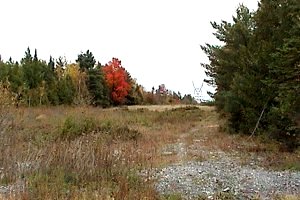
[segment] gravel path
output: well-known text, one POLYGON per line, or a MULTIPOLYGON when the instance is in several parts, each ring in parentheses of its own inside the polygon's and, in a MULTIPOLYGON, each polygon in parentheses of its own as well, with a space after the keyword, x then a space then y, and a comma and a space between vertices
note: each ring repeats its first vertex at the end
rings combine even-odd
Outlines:
POLYGON ((269 171, 259 168, 254 169, 250 167, 237 165, 234 161, 226 157, 217 160, 212 161, 212 160, 201 162, 189 162, 182 164, 177 164, 169 166, 158 171, 153 176, 153 178, 157 179, 156 189, 162 194, 166 194, 179 193, 187 199, 194 199, 200 195, 204 195, 212 199, 215 193, 222 192, 227 192, 239 199, 251 199, 255 197, 259 197, 262 199, 271 199, 276 194, 299 194, 300 190, 300 172, 287 172, 289 171, 279 172, 269 171))
POLYGON ((147 175, 150 179, 155 180, 155 186, 157 191, 162 194, 179 194, 185 199, 196 199, 200 196, 210 199, 215 199, 217 194, 225 194, 235 199, 272 199, 277 195, 285 194, 300 195, 300 172, 281 171, 281 172, 265 170, 254 163, 248 166, 241 165, 238 157, 221 151, 209 151, 196 144, 189 146, 185 143, 185 138, 187 134, 183 134, 178 140, 177 143, 166 146, 162 151, 162 155, 168 156, 176 154, 178 158, 178 163, 170 165, 161 169, 154 169, 150 171, 143 171, 142 174, 147 175), (185 157, 190 152, 208 155, 202 161, 186 161, 185 157))

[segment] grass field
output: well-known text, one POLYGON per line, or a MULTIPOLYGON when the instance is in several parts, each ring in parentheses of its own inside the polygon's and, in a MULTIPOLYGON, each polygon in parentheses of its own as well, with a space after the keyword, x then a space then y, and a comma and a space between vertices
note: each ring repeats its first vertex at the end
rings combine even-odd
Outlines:
MULTIPOLYGON (((146 182, 138 175, 139 170, 163 166, 177 161, 173 156, 163 156, 160 151, 166 144, 173 143, 184 133, 190 132, 194 127, 200 127, 205 133, 202 137, 206 138, 204 145, 210 148, 218 148, 224 151, 237 151, 242 154, 246 164, 251 154, 257 154, 264 158, 261 165, 267 168, 284 169, 294 169, 299 170, 299 152, 293 153, 287 153, 281 152, 282 157, 278 158, 279 146, 272 143, 267 145, 254 138, 247 141, 247 137, 236 135, 227 135, 221 131, 223 124, 212 107, 166 106, 135 106, 110 109, 103 109, 91 107, 61 107, 23 108, 2 110, 0 117, 0 184, 3 188, 0 198, 7 199, 158 199, 162 198, 155 192, 152 181, 146 182)), ((192 140, 197 137, 190 133, 186 138, 192 140)), ((191 156, 190 159, 199 159, 191 156)))

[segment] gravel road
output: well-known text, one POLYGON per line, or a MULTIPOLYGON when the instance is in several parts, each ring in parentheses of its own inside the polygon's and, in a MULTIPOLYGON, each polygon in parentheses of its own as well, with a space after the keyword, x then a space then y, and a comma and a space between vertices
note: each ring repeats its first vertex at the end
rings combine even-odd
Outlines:
POLYGON ((300 173, 284 171, 281 172, 269 171, 257 167, 253 168, 248 166, 240 166, 233 160, 225 156, 216 160, 209 160, 201 162, 195 162, 195 161, 184 163, 175 164, 156 171, 151 178, 157 179, 156 188, 161 194, 179 193, 186 199, 195 199, 200 195, 204 195, 211 199, 216 193, 223 192, 229 193, 237 199, 251 199, 255 198, 266 199, 272 199, 277 194, 300 194, 300 173))
POLYGON ((216 194, 226 194, 234 199, 273 199, 278 195, 300 195, 300 172, 282 171, 271 171, 258 167, 256 163, 252 163, 249 165, 242 165, 238 157, 219 150, 212 151, 204 148, 195 143, 189 146, 186 145, 184 140, 185 134, 178 139, 177 143, 171 144, 162 150, 162 155, 168 156, 174 154, 178 156, 178 163, 173 164, 159 169, 145 170, 141 173, 148 178, 154 180, 156 190, 161 194, 179 194, 185 199, 196 199, 200 197, 204 197, 208 199, 216 199, 216 194), (201 155, 205 155, 205 159, 198 161, 188 161, 184 157, 191 152, 201 155))

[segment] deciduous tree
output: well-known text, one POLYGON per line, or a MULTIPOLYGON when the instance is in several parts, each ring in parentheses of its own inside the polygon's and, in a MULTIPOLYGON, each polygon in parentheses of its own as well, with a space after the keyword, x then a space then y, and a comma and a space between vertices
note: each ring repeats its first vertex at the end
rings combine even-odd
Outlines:
POLYGON ((127 73, 125 69, 121 66, 121 61, 116 58, 113 58, 110 62, 103 67, 103 71, 105 75, 105 77, 106 83, 109 89, 111 98, 114 104, 116 105, 123 104, 125 101, 125 97, 127 96, 130 89, 130 83, 128 83, 127 73))

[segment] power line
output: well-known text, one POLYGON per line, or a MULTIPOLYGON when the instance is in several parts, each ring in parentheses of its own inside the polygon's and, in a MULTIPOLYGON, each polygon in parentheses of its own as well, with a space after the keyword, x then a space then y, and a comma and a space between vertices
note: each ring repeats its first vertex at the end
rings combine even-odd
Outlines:
POLYGON ((203 83, 205 82, 202 81, 201 87, 196 87, 194 83, 194 81, 192 81, 192 82, 194 89, 194 97, 196 101, 200 103, 201 102, 203 101, 202 96, 202 91, 203 83))

